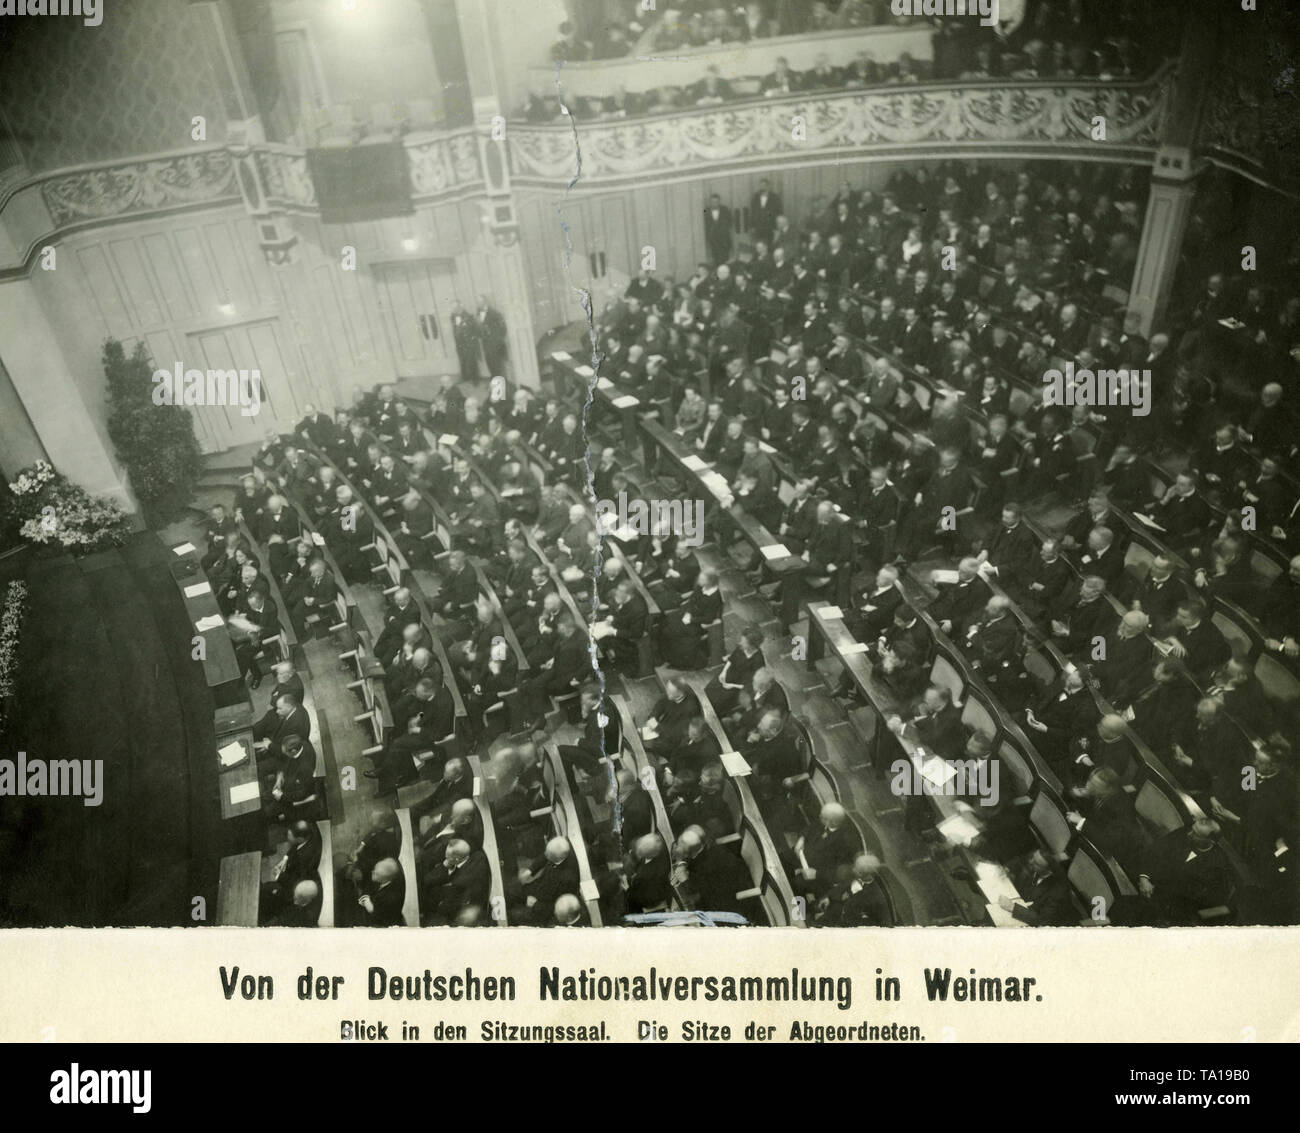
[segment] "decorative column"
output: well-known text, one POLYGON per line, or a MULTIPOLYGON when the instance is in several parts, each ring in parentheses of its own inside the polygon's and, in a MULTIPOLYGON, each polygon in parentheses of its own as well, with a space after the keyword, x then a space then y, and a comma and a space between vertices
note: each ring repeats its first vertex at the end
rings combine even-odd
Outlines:
POLYGON ((534 325, 526 262, 520 240, 518 218, 511 186, 505 137, 506 126, 496 53, 499 12, 483 0, 426 0, 430 5, 453 4, 456 12, 474 122, 487 189, 483 207, 483 233, 492 282, 490 299, 506 319, 509 339, 509 376, 517 383, 537 390, 541 384, 536 351, 538 338, 534 325))
POLYGON ((1130 292, 1129 309, 1141 315, 1141 334, 1149 338, 1154 329, 1159 329, 1168 303, 1179 261, 1179 256, 1194 198, 1197 178, 1191 167, 1190 151, 1162 147, 1158 153, 1130 292))
POLYGON ((1153 167, 1149 200, 1130 292, 1130 309, 1140 314, 1142 335, 1149 337, 1163 317, 1169 299, 1200 170, 1195 163, 1193 152, 1207 85, 1204 78, 1214 69, 1220 40, 1217 31, 1218 14, 1208 8, 1185 23, 1181 51, 1161 135, 1162 142, 1153 167))

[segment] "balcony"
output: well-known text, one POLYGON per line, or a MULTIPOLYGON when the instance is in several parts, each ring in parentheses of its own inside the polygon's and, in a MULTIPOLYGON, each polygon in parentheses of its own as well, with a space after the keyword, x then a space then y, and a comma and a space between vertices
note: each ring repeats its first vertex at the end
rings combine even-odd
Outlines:
POLYGON ((1053 158, 1130 163, 1151 161, 1158 147, 1171 90, 1172 65, 1147 79, 1131 81, 1071 80, 963 81, 881 86, 869 89, 800 93, 772 99, 750 99, 643 116, 540 125, 514 123, 506 135, 514 183, 550 187, 578 179, 579 186, 610 186, 655 180, 678 180, 737 169, 826 164, 876 157, 893 161, 944 158, 1053 158), (1106 141, 1092 140, 1093 122, 1098 115, 1106 119, 1106 141))

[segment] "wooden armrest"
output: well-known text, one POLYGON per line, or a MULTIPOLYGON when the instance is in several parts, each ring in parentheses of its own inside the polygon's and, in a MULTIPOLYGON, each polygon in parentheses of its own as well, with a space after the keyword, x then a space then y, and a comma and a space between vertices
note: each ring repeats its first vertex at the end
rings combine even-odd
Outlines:
POLYGON ((530 811, 530 817, 533 818, 545 817, 553 813, 553 807, 546 807, 530 811))
POLYGON ((758 898, 761 894, 761 890, 756 887, 739 891, 735 895, 737 900, 751 899, 758 898))
POLYGON ((376 754, 381 753, 384 749, 383 745, 379 744, 366 749, 363 749, 361 754, 367 757, 371 757, 376 754))
POLYGON ((715 845, 721 845, 739 842, 741 838, 740 833, 734 833, 715 838, 715 845))
POLYGON ((1222 905, 1198 910, 1198 915, 1203 919, 1208 919, 1214 917, 1220 917, 1229 915, 1231 911, 1228 906, 1222 905))
POLYGON ((794 784, 810 782, 810 774, 806 772, 798 775, 787 777, 789 782, 794 784))

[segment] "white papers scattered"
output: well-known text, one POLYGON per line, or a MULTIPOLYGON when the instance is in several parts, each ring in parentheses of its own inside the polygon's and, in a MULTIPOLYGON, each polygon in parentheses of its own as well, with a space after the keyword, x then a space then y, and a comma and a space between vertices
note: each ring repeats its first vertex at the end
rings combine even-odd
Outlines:
POLYGON ((931 572, 930 577, 930 582, 935 585, 947 585, 956 584, 960 578, 956 570, 936 569, 931 572))
POLYGON ((637 530, 629 525, 625 525, 612 531, 612 535, 617 539, 624 542, 629 542, 634 541, 639 538, 640 534, 637 530))
POLYGON ((255 781, 235 785, 230 788, 230 801, 233 806, 258 798, 259 794, 259 784, 255 781))
POLYGON ((845 646, 839 650, 840 656, 847 656, 867 652, 868 648, 868 644, 856 642, 845 646))
POLYGON ((956 814, 938 824, 937 830, 949 841, 959 845, 969 845, 971 841, 981 833, 978 827, 964 815, 956 814))
POLYGON ((609 379, 604 377, 599 377, 596 382, 595 387, 598 390, 606 390, 615 388, 615 383, 609 379))
MULTIPOLYGON (((1004 928, 1009 927, 1028 927, 1026 922, 1020 920, 1011 913, 1005 910, 997 903, 987 903, 986 910, 994 927, 1004 928)), ((1017 905, 1023 907, 1025 902, 1017 901, 1017 905)))
POLYGON ((839 606, 825 606, 817 609, 816 612, 819 617, 825 620, 842 619, 844 614, 839 606))
POLYGON ((791 553, 785 545, 779 543, 760 548, 760 551, 764 558, 770 561, 775 559, 791 557, 791 553))
POLYGON ((195 621, 195 627, 200 633, 215 629, 224 625, 224 621, 222 617, 218 615, 210 615, 195 621))
POLYGON ((183 556, 196 552, 196 547, 192 544, 187 542, 173 548, 173 552, 178 556, 183 556))
POLYGON ((459 441, 458 435, 448 434, 441 434, 438 439, 439 445, 446 447, 452 447, 457 445, 459 441))
POLYGON ((750 766, 741 754, 735 751, 723 751, 719 757, 726 771, 733 777, 747 776, 752 773, 750 766))
POLYGON ((559 361, 567 361, 571 360, 571 356, 568 352, 562 351, 554 351, 551 355, 554 360, 559 361))
POLYGON ((617 398, 612 401, 612 405, 616 408, 623 409, 632 407, 640 404, 640 400, 634 396, 629 395, 625 395, 617 398))
POLYGON ((218 750, 219 757, 222 768, 230 768, 236 766, 244 761, 248 754, 243 745, 237 741, 232 741, 218 750))
POLYGON ((311 538, 314 545, 321 547, 325 547, 325 541, 322 535, 318 532, 313 531, 311 534, 311 538))
POLYGON ((183 593, 186 598, 194 598, 206 594, 211 593, 211 586, 205 581, 184 588, 183 593))
POLYGON ((684 458, 682 462, 684 467, 692 471, 699 471, 705 469, 707 466, 706 462, 699 456, 693 454, 684 458))
POLYGON ((1146 526, 1155 530, 1164 532, 1167 529, 1155 522, 1153 518, 1142 513, 1134 512, 1135 517, 1146 526))
POLYGON ((595 372, 590 366, 583 365, 575 367, 576 373, 584 377, 592 377, 595 372))

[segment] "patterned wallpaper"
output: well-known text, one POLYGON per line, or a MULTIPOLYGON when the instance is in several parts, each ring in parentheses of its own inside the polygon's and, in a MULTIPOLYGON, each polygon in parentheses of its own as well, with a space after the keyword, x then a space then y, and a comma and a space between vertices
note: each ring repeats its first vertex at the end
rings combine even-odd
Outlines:
POLYGON ((102 24, 90 28, 74 17, 15 17, 0 19, 0 104, 29 170, 34 173, 63 166, 182 149, 190 145, 191 116, 206 116, 208 143, 225 141, 225 116, 206 54, 195 32, 198 15, 185 0, 132 0, 104 3, 102 24))

